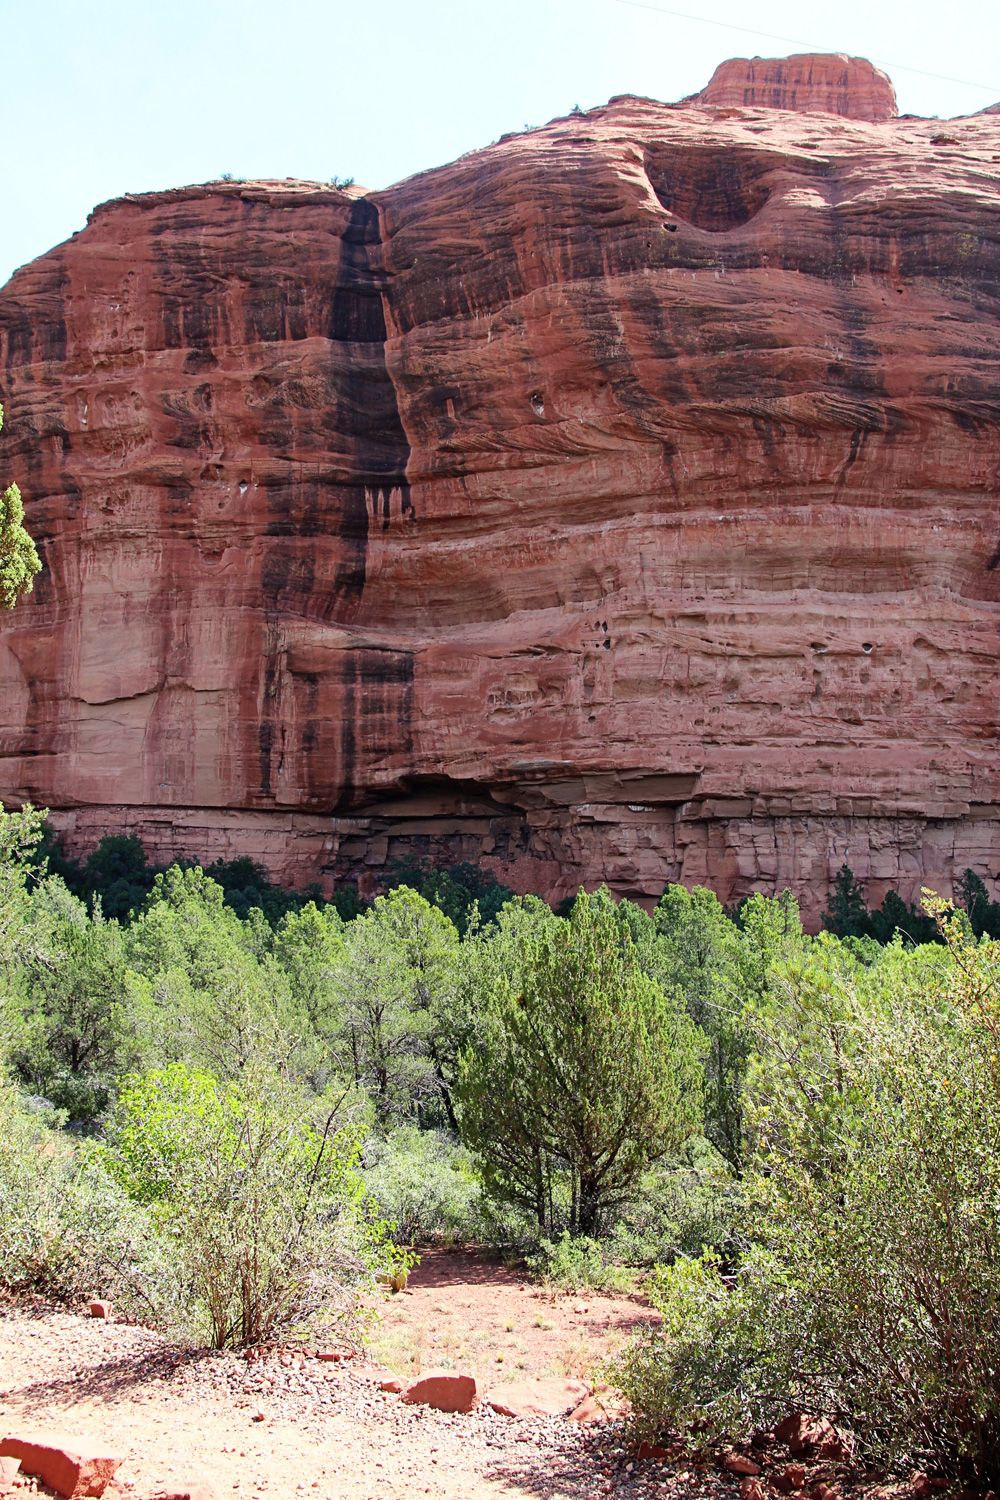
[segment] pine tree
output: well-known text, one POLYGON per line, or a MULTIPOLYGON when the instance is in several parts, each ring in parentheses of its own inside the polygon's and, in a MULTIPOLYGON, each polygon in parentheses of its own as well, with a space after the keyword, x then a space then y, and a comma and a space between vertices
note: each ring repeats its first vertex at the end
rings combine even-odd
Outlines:
POLYGON ((869 915, 863 888, 845 862, 838 873, 834 883, 834 889, 828 909, 823 915, 824 925, 838 937, 858 937, 867 935, 869 931, 869 915))

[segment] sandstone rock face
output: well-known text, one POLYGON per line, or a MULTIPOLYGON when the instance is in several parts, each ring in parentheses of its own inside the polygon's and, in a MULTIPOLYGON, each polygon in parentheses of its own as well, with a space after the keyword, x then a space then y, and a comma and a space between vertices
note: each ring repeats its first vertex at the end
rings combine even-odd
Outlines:
POLYGON ((2 471, 19 481, 46 566, 31 597, 0 628, 0 798, 48 805, 72 847, 89 848, 105 830, 138 830, 155 858, 253 855, 286 882, 356 878, 370 891, 401 856, 480 859, 511 885, 556 897, 605 879, 618 894, 654 899, 668 880, 709 883, 725 898, 791 885, 814 923, 845 856, 876 901, 892 885, 912 899, 923 882, 945 891, 968 865, 991 881, 1000 868, 997 648, 1000 619, 1000 119, 867 121, 754 107, 670 106, 628 97, 497 144, 375 195, 297 183, 212 184, 107 203, 77 236, 17 273, 0 295, 0 396, 7 416, 2 471))
POLYGON ((718 107, 757 107, 805 112, 822 112, 870 122, 887 121, 897 116, 896 95, 890 79, 866 59, 837 54, 802 54, 780 59, 731 59, 719 65, 705 89, 695 97, 695 102, 718 107))

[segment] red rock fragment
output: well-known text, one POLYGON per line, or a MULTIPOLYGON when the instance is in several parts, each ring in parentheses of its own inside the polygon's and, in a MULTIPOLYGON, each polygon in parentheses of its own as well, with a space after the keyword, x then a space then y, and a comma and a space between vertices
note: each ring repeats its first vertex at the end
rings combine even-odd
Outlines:
POLYGON ((0 1458, 9 1457, 19 1459, 22 1472, 37 1477, 68 1500, 76 1500, 80 1497, 101 1497, 123 1459, 112 1454, 104 1445, 87 1439, 58 1434, 38 1434, 27 1437, 7 1436, 0 1444, 0 1458))
POLYGON ((799 1464, 789 1464, 780 1475, 772 1476, 772 1485, 782 1493, 791 1494, 800 1491, 805 1483, 805 1467, 799 1464))
POLYGON ((593 1425, 609 1421, 613 1419, 614 1414, 598 1396, 592 1394, 585 1397, 570 1413, 570 1419, 582 1425, 593 1425))
POLYGON ((112 1314, 112 1305, 109 1301, 103 1300, 92 1300, 89 1305, 89 1313, 92 1318, 106 1319, 110 1319, 112 1314))
POLYGON ((553 1378, 529 1379, 508 1383, 487 1394, 485 1400, 499 1414, 511 1417, 556 1416, 571 1412, 590 1393, 587 1384, 583 1381, 553 1378))
POLYGON ((799 1413, 786 1418, 775 1428, 775 1436, 778 1441, 787 1445, 791 1452, 796 1453, 808 1448, 814 1449, 818 1457, 829 1459, 845 1457, 848 1451, 847 1444, 830 1422, 824 1418, 815 1418, 799 1413))
POLYGON ((741 1500, 769 1500, 769 1496, 760 1479, 747 1475, 741 1480, 740 1489, 741 1500))
POLYGON ((402 1393, 402 1400, 408 1404, 423 1404, 447 1412, 469 1412, 476 1403, 478 1395, 476 1380, 471 1376, 443 1370, 428 1370, 408 1383, 402 1393))
POLYGON ((650 1458, 657 1459, 666 1459, 672 1456, 669 1449, 657 1444, 651 1444, 644 1441, 639 1444, 637 1452, 637 1458, 641 1460, 650 1458))
POLYGON ((340 1351, 318 1351, 315 1357, 322 1362, 341 1362, 345 1357, 340 1351))
POLYGON ((760 1466, 750 1459, 731 1450, 724 1455, 723 1466, 730 1473, 748 1476, 759 1476, 761 1472, 760 1466))
POLYGON ((841 1491, 835 1486, 824 1482, 820 1482, 812 1487, 811 1494, 814 1500, 842 1500, 841 1491))

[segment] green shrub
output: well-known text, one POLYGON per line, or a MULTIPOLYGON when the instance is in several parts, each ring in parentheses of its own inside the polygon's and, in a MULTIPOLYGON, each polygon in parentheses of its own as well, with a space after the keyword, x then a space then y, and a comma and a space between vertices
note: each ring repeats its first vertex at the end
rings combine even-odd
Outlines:
POLYGON ((283 1332, 335 1325, 350 1332, 361 1312, 361 1297, 385 1262, 385 1227, 375 1213, 365 1212, 363 1183, 359 1172, 360 1132, 354 1125, 337 1125, 335 1108, 314 1119, 310 1103, 277 1072, 250 1065, 237 1082, 221 1084, 209 1075, 177 1064, 124 1082, 113 1121, 107 1167, 133 1202, 147 1207, 156 1225, 175 1245, 184 1285, 187 1316, 215 1347, 240 1347, 263 1342, 283 1332))
POLYGON ((985 935, 1000 939, 1000 902, 991 900, 984 881, 968 867, 956 886, 956 897, 968 915, 973 932, 978 937, 985 935))
POLYGON ((11 1027, 11 1059, 21 1082, 34 1092, 45 1095, 74 1122, 90 1124, 105 1111, 111 1095, 115 1075, 132 1061, 134 1050, 126 997, 126 959, 119 923, 104 920, 99 901, 91 915, 58 877, 48 876, 35 886, 28 898, 25 930, 33 950, 24 957, 15 985, 19 1000, 17 1025, 11 1027))
POLYGON ((44 813, 26 805, 19 814, 6 812, 0 802, 0 976, 4 976, 12 962, 22 955, 26 944, 25 931, 27 900, 27 877, 31 871, 34 852, 41 838, 44 813))
POLYGON ((704 1041, 679 1002, 642 971, 628 925, 619 921, 608 891, 589 896, 581 892, 569 920, 538 914, 529 903, 510 902, 498 920, 494 951, 481 970, 480 981, 495 975, 495 983, 481 986, 478 1028, 463 1053, 457 1093, 463 1142, 473 1151, 486 1193, 535 1216, 539 1232, 549 1234, 564 1223, 572 1234, 596 1235, 653 1162, 678 1149, 701 1126, 703 1070, 698 1053, 704 1041))
POLYGON ((890 947, 879 965, 861 967, 845 947, 825 937, 777 972, 768 1000, 756 1014, 757 1048, 750 1083, 756 1156, 748 1192, 756 1242, 730 1285, 711 1256, 661 1271, 652 1291, 665 1323, 625 1356, 620 1375, 641 1426, 706 1424, 712 1433, 745 1436, 797 1407, 851 1425, 863 1454, 877 1462, 929 1466, 987 1486, 1000 1477, 1000 1280, 1000 944, 974 941, 962 919, 943 922, 949 950, 890 947))
POLYGON ((401 885, 382 897, 343 931, 343 958, 333 969, 332 996, 341 1017, 340 1052, 342 1070, 370 1096, 379 1128, 385 1132, 418 1114, 422 1123, 438 1123, 442 1114, 451 1117, 450 1093, 441 1063, 454 990, 459 945, 457 932, 447 917, 413 890, 401 885))
POLYGON ((743 1226, 746 1208, 742 1185, 719 1152, 703 1137, 692 1138, 679 1156, 655 1165, 642 1179, 635 1194, 624 1206, 605 1243, 608 1259, 627 1266, 644 1267, 670 1262, 680 1256, 698 1256, 706 1247, 718 1253, 726 1265, 735 1262, 745 1245, 743 1226))
POLYGON ((473 1171, 470 1155, 441 1130, 422 1131, 410 1125, 393 1130, 384 1141, 374 1136, 365 1148, 365 1186, 381 1217, 394 1225, 393 1238, 399 1244, 427 1243, 438 1239, 451 1243, 478 1240, 483 1228, 480 1212, 481 1191, 473 1171))
POLYGON ((398 862, 393 871, 392 886, 405 886, 416 891, 451 920, 461 937, 465 937, 470 928, 488 924, 494 920, 505 903, 514 897, 514 892, 499 882, 492 874, 469 862, 460 862, 440 869, 425 861, 411 860, 398 862))
POLYGON ((52 1110, 45 1115, 23 1109, 14 1090, 0 1084, 0 1279, 8 1290, 33 1292, 65 1301, 110 1295, 121 1310, 146 1320, 172 1321, 176 1316, 182 1289, 170 1243, 161 1240, 147 1212, 131 1201, 105 1171, 98 1151, 72 1142, 49 1122, 58 1118, 52 1110))
POLYGON ((824 926, 841 938, 869 938, 883 945, 891 943, 898 934, 911 944, 922 944, 940 941, 938 930, 933 920, 917 906, 905 902, 895 890, 887 892, 880 907, 869 911, 863 887, 845 863, 836 876, 828 910, 823 913, 824 926))
POLYGON ((591 1290, 609 1292, 630 1290, 635 1280, 622 1266, 613 1264, 607 1259, 602 1243, 586 1236, 574 1238, 565 1230, 557 1242, 543 1238, 536 1253, 528 1258, 529 1269, 549 1288, 572 1293, 591 1290))

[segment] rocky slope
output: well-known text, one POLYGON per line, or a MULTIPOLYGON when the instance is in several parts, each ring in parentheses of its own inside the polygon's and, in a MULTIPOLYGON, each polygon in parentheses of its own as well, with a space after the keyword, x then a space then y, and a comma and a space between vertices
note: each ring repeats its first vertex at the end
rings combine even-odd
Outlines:
POLYGON ((1000 118, 870 121, 824 113, 626 97, 501 142, 379 194, 295 182, 218 183, 109 202, 69 241, 15 274, 0 295, 0 394, 7 416, 2 469, 19 481, 47 567, 0 635, 0 798, 42 802, 78 848, 110 829, 138 829, 155 856, 250 853, 287 881, 360 877, 369 889, 401 855, 482 859, 513 885, 554 895, 604 879, 619 893, 655 897, 668 879, 711 883, 724 897, 791 884, 814 919, 845 855, 877 900, 887 886, 945 888, 968 865, 989 878, 1000 870, 997 649, 1000 614, 1000 118))

